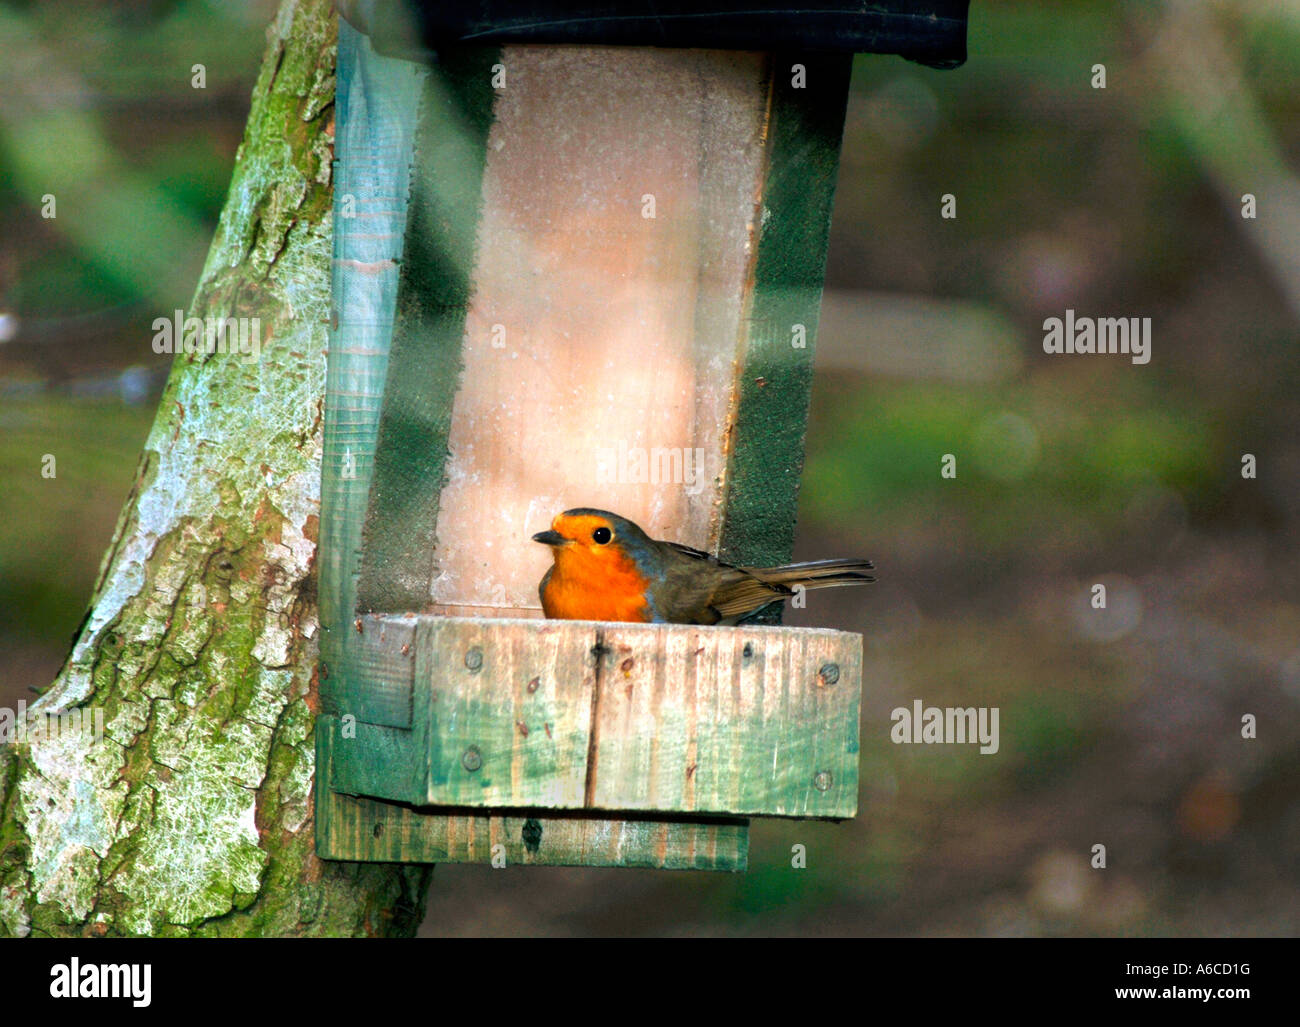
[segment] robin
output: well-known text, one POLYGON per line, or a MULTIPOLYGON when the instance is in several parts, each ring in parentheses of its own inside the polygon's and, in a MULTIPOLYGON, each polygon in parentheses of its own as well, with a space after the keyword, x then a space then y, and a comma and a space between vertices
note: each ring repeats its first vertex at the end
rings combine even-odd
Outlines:
POLYGON ((533 540, 551 547, 554 563, 540 582, 539 593, 546 618, 663 623, 732 624, 767 605, 795 595, 795 587, 814 588, 861 584, 874 581, 871 562, 859 559, 832 559, 765 568, 746 568, 730 565, 707 553, 673 542, 653 540, 633 522, 604 510, 575 507, 555 517, 549 530, 534 534, 533 540))

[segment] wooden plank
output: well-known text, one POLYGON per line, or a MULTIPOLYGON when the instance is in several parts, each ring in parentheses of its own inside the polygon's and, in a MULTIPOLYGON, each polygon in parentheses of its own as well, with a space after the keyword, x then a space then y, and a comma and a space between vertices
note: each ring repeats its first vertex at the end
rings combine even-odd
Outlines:
POLYGON ((588 622, 490 620, 425 617, 419 634, 416 671, 421 688, 429 741, 428 803, 444 806, 511 806, 549 808, 579 808, 583 805, 596 670, 596 625, 588 622))
POLYGON ((492 863, 495 851, 508 865, 627 866, 646 868, 745 871, 748 851, 748 820, 739 819, 607 819, 587 813, 549 814, 538 818, 523 812, 436 811, 346 795, 321 786, 335 769, 336 724, 330 716, 321 716, 317 735, 316 850, 320 858, 359 861, 439 863, 492 863))
POLYGON ((343 665, 342 672, 351 678, 332 710, 341 716, 351 714, 360 722, 410 729, 412 724, 413 683, 415 675, 415 617, 402 618, 369 614, 354 618, 351 628, 350 657, 343 665))
POLYGON ((328 779, 330 787, 341 792, 412 803, 422 803, 427 792, 428 762, 427 734, 361 722, 349 723, 341 718, 330 718, 335 734, 332 776, 328 779))
POLYGON ((677 625, 654 626, 653 630, 622 625, 603 628, 604 657, 594 732, 597 757, 591 769, 587 806, 595 809, 717 811, 756 815, 844 818, 856 815, 861 659, 861 637, 833 631, 752 627, 722 629, 677 625))
POLYGON ((362 712, 380 722, 403 720, 400 700, 392 706, 369 709, 371 683, 350 672, 350 658, 363 520, 370 491, 372 464, 389 355, 389 347, 407 219, 407 204, 417 112, 425 69, 409 62, 374 55, 367 40, 344 22, 339 24, 336 161, 334 166, 333 313, 335 320, 328 359, 321 480, 321 512, 318 554, 321 637, 320 693, 323 710, 362 712))
POLYGON ((673 625, 612 625, 587 622, 423 617, 417 639, 416 689, 426 710, 430 751, 427 802, 436 806, 511 807, 844 818, 856 813, 861 661, 861 636, 834 631, 755 626, 726 628, 673 625))

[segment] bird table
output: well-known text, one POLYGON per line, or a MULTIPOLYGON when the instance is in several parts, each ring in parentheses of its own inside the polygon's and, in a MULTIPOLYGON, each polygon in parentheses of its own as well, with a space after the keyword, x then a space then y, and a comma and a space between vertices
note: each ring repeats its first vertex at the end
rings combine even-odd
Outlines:
POLYGON ((340 4, 334 176, 334 271, 321 496, 317 850, 324 859, 745 869, 750 817, 850 818, 856 813, 862 644, 855 633, 780 627, 775 611, 735 627, 545 620, 536 591, 551 556, 530 538, 566 507, 596 506, 626 515, 650 532, 746 566, 780 564, 791 552, 828 231, 853 51, 891 52, 940 67, 963 60, 966 0, 889 1, 862 12, 758 3, 716 5, 710 15, 658 2, 645 18, 596 6, 576 20, 543 3, 340 4), (800 52, 756 52, 774 38, 800 52))

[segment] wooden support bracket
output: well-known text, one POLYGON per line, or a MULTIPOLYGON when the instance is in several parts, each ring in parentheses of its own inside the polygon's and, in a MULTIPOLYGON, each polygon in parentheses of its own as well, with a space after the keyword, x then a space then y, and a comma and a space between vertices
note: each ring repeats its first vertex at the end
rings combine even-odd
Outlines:
MULTIPOLYGON (((748 819, 630 815, 613 820, 584 812, 549 812, 521 810, 421 809, 407 804, 348 795, 325 786, 316 790, 317 853, 321 858, 355 861, 433 863, 492 863, 496 865, 569 865, 683 870, 745 871, 748 857, 748 819)), ((333 755, 340 728, 337 718, 326 715, 317 720, 317 764, 322 781, 331 780, 335 766, 333 755)))

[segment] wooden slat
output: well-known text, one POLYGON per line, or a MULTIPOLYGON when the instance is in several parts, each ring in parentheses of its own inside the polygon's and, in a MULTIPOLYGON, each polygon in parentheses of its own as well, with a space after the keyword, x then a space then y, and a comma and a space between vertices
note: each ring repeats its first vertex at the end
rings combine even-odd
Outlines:
POLYGON ((409 702, 404 709, 399 690, 375 698, 373 682, 354 670, 356 580, 360 569, 362 525, 370 489, 373 461, 406 228, 413 141, 425 69, 409 62, 375 56, 366 39, 343 21, 339 22, 336 160, 334 169, 333 314, 335 320, 328 361, 321 478, 321 516, 318 554, 321 637, 320 699, 325 711, 361 714, 377 723, 409 724, 409 702))
MULTIPOLYGON (((440 806, 511 807, 844 818, 856 813, 861 636, 825 630, 763 627, 720 628, 673 625, 605 625, 588 622, 423 618, 417 636, 416 692, 427 714, 430 766, 427 802, 440 806)), ((393 797, 394 790, 365 792, 393 797)))
POLYGON ((537 818, 524 812, 496 813, 420 809, 400 804, 350 796, 319 785, 337 772, 337 721, 325 715, 319 719, 317 738, 317 786, 315 801, 318 855, 326 859, 361 861, 440 863, 491 863, 498 844, 507 865, 631 866, 644 868, 743 871, 748 863, 748 820, 716 818, 708 820, 608 819, 586 813, 550 814, 537 818))
POLYGON ((585 622, 490 620, 426 617, 419 635, 417 665, 430 743, 428 802, 435 805, 508 806, 579 809, 583 804, 596 664, 591 652, 596 643, 595 625, 585 622))
POLYGON ((345 697, 333 708, 340 715, 351 714, 362 722, 410 729, 412 722, 412 686, 415 674, 415 617, 403 618, 363 615, 354 619, 351 630, 355 637, 350 640, 350 658, 344 666, 344 672, 354 679, 340 694, 345 697))
POLYGON ((783 816, 850 817, 856 813, 860 666, 860 637, 839 632, 756 627, 722 629, 663 624, 648 630, 640 626, 609 626, 602 631, 605 655, 596 710, 596 757, 588 787, 588 807, 605 809, 707 811, 783 816))
POLYGON ((330 717, 335 735, 332 741, 334 748, 333 768, 329 779, 330 787, 342 792, 413 803, 421 803, 427 792, 428 764, 428 736, 401 729, 358 722, 347 726, 340 718, 330 717))

